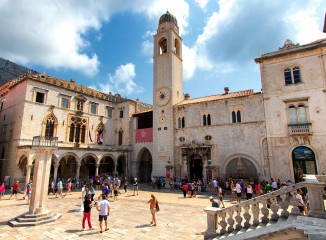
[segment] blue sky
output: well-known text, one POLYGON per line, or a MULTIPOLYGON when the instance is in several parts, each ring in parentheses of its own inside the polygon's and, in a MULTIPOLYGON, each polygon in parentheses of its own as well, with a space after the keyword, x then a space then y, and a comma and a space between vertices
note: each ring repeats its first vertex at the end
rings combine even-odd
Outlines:
POLYGON ((152 104, 153 59, 152 36, 156 33, 159 17, 168 10, 176 16, 183 41, 184 85, 184 92, 189 93, 192 98, 223 93, 223 87, 228 86, 231 92, 248 89, 261 90, 259 66, 253 62, 260 54, 275 51, 284 44, 286 39, 290 39, 295 43, 304 44, 326 37, 322 31, 326 7, 326 1, 318 0, 275 0, 271 1, 251 0, 94 0, 46 0, 38 1, 0 0, 0 57, 39 71, 67 80, 74 79, 79 84, 105 92, 120 93, 122 96, 152 104))

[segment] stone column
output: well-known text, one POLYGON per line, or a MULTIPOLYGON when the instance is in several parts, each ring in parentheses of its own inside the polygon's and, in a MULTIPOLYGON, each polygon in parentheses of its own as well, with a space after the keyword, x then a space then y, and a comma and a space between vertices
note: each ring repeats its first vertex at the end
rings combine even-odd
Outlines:
POLYGON ((187 158, 186 155, 183 159, 182 170, 182 174, 181 178, 184 179, 186 175, 187 177, 188 175, 188 169, 187 158))
POLYGON ((26 188, 27 182, 28 184, 30 180, 30 176, 32 165, 26 165, 26 170, 25 185, 26 188))
POLYGON ((80 169, 81 165, 79 162, 77 165, 76 174, 76 176, 79 180, 80 173, 80 169))
POLYGON ((56 184, 57 178, 58 173, 59 163, 55 163, 54 166, 54 174, 53 178, 54 180, 54 184, 56 184))
POLYGON ((314 175, 306 175, 305 180, 305 184, 307 188, 308 194, 309 205, 308 216, 319 218, 326 218, 325 204, 324 202, 323 195, 323 191, 325 184, 326 183, 320 182, 318 181, 314 175))
POLYGON ((34 178, 32 190, 32 196, 29 208, 29 214, 39 214, 46 213, 45 205, 46 205, 47 196, 48 188, 48 184, 50 172, 52 154, 50 149, 39 148, 35 150, 36 154, 34 169, 34 175, 33 173, 34 178))
POLYGON ((100 164, 96 164, 96 170, 95 175, 98 176, 99 168, 100 164))
POLYGON ((207 179, 206 173, 207 169, 206 170, 207 166, 207 160, 205 159, 203 160, 202 161, 202 179, 207 179))

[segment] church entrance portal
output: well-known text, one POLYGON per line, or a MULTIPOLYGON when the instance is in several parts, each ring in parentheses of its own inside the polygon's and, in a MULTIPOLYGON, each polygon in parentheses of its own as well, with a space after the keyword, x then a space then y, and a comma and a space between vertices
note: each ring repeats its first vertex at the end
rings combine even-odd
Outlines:
POLYGON ((315 157, 315 155, 313 151, 309 148, 304 146, 300 146, 300 147, 295 148, 292 153, 292 157, 294 174, 295 182, 298 182, 303 181, 303 174, 316 174, 317 172, 315 157))
POLYGON ((147 148, 145 148, 140 151, 137 163, 138 163, 138 171, 139 181, 142 182, 146 182, 151 181, 152 165, 152 158, 151 154, 147 148))
POLYGON ((190 159, 190 164, 189 168, 190 176, 191 181, 193 179, 201 179, 203 178, 202 171, 203 173, 202 164, 202 158, 198 155, 192 155, 190 159))
POLYGON ((245 158, 239 158, 233 159, 227 164, 226 171, 226 177, 231 177, 235 179, 258 179, 257 169, 256 168, 254 164, 249 160, 245 158))

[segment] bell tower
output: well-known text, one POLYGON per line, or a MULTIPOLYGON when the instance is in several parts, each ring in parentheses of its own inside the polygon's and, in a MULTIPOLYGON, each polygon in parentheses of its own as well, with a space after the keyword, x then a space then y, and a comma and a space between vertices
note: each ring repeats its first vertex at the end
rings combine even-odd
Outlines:
POLYGON ((177 19, 167 11, 167 12, 160 17, 156 36, 154 35, 153 78, 153 171, 152 176, 165 176, 166 172, 165 165, 170 164, 175 165, 175 157, 174 153, 175 143, 174 135, 175 121, 173 106, 184 99, 183 90, 182 61, 182 40, 179 34, 179 29, 177 23, 177 19))

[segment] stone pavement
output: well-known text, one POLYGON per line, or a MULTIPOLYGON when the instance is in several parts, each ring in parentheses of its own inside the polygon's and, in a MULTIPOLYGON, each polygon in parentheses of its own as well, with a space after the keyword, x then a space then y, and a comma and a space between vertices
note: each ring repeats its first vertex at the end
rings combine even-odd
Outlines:
MULTIPOLYGON (((203 239, 206 228, 206 214, 203 210, 203 208, 211 205, 208 199, 209 193, 204 193, 193 198, 184 198, 182 193, 179 189, 172 192, 167 189, 162 190, 154 189, 147 185, 141 184, 139 188, 139 195, 132 196, 132 188, 126 194, 122 188, 118 201, 113 202, 113 198, 109 198, 111 205, 111 213, 109 217, 109 226, 110 230, 102 233, 99 232, 98 212, 94 207, 92 210, 92 223, 96 230, 90 230, 82 231, 81 221, 82 219, 82 212, 80 212, 81 200, 81 192, 72 192, 72 194, 63 198, 56 198, 50 194, 47 204, 48 209, 62 214, 62 216, 58 221, 48 224, 31 227, 23 227, 13 228, 6 224, 7 222, 28 211, 28 206, 25 200, 21 200, 22 194, 18 195, 19 200, 12 199, 8 201, 9 193, 0 201, 0 239, 31 239, 35 240, 40 239, 73 239, 77 238, 86 239, 139 239, 143 240, 150 239, 203 239), (157 227, 150 226, 151 216, 147 202, 150 198, 152 192, 157 198, 160 205, 160 211, 156 214, 157 222, 157 227)), ((226 206, 230 206, 230 201, 227 195, 225 199, 226 206)), ((101 192, 98 189, 95 196, 97 198, 101 192)))

